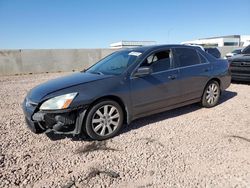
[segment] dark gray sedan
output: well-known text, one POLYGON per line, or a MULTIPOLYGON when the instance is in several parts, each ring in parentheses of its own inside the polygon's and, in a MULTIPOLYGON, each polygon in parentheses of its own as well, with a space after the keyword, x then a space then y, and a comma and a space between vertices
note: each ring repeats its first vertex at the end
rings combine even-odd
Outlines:
POLYGON ((229 73, 229 65, 227 60, 217 59, 196 47, 180 45, 160 45, 158 46, 153 46, 122 50, 114 53, 108 56, 86 70, 72 75, 49 81, 34 88, 28 94, 24 101, 23 106, 26 121, 30 129, 36 133, 41 133, 51 131, 62 134, 79 134, 83 132, 93 139, 101 140, 116 136, 124 124, 128 124, 135 119, 193 103, 199 102, 205 107, 212 107, 217 104, 222 91, 229 87, 231 81, 231 77, 229 73))

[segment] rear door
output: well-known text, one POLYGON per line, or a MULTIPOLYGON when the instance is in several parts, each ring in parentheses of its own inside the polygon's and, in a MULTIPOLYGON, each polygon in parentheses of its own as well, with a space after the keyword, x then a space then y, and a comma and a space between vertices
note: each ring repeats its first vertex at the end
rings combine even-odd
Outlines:
POLYGON ((179 68, 180 72, 179 75, 181 90, 181 95, 180 100, 183 102, 194 99, 201 98, 203 91, 208 80, 210 75, 211 70, 211 66, 207 59, 197 50, 195 48, 179 47, 180 48, 175 48, 173 53, 174 55, 174 62, 175 62, 174 66, 175 68, 179 68))

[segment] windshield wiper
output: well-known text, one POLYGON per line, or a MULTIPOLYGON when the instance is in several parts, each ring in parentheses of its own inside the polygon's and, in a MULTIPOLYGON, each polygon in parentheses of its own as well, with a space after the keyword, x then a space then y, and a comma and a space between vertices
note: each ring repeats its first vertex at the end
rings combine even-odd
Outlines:
POLYGON ((79 71, 83 73, 87 71, 87 69, 84 69, 81 71, 79 71))

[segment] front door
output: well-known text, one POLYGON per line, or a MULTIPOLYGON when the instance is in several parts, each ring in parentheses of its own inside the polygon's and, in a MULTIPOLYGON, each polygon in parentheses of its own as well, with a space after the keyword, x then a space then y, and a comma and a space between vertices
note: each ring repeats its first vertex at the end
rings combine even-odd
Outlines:
POLYGON ((170 106, 174 104, 178 103, 178 97, 180 96, 179 73, 179 69, 172 69, 172 51, 169 49, 165 49, 151 54, 141 63, 140 67, 148 67, 152 68, 152 73, 148 75, 141 77, 134 77, 132 76, 130 82, 132 103, 133 105, 133 113, 135 116, 139 116, 144 113, 151 113, 160 111, 166 107, 170 106))

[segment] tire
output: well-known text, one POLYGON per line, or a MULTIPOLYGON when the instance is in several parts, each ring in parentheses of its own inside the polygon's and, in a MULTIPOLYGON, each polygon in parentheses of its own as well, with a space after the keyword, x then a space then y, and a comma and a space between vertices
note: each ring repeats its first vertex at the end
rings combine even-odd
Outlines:
POLYGON ((213 80, 209 82, 206 87, 203 93, 202 98, 201 105, 204 107, 209 108, 213 107, 217 105, 220 97, 221 92, 220 90, 220 86, 218 82, 213 80))
POLYGON ((123 123, 124 115, 123 111, 120 105, 116 102, 112 100, 102 100, 93 105, 87 114, 86 120, 85 123, 85 130, 88 136, 93 139, 96 140, 104 140, 113 137, 118 134, 118 133, 122 127, 123 123))

